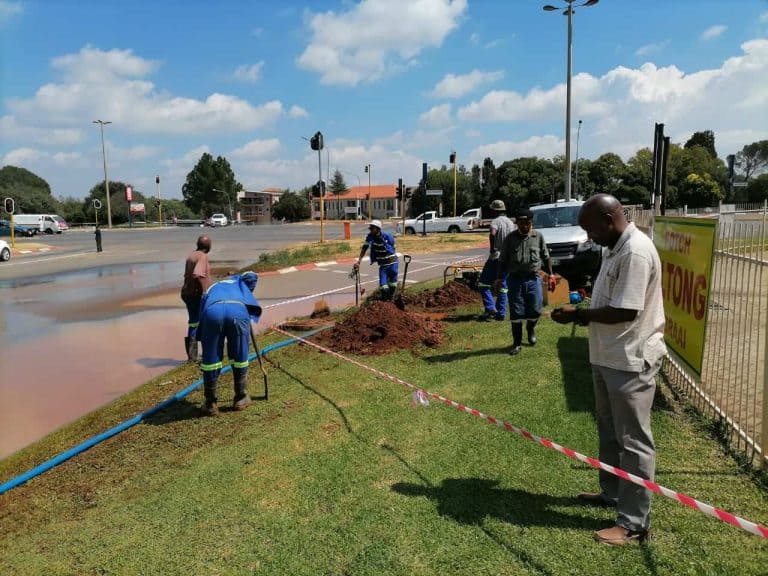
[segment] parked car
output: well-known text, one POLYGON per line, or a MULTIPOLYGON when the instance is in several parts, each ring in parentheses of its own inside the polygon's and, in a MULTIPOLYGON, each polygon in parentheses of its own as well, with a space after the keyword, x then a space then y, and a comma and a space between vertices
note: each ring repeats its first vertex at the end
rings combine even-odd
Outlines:
POLYGON ((0 261, 6 261, 10 260, 11 256, 11 252, 9 244, 5 240, 0 240, 0 261))
POLYGON ((225 215, 220 213, 215 213, 210 218, 210 226, 227 226, 228 220, 225 215))
POLYGON ((588 278, 594 279, 600 271, 602 248, 589 239, 585 230, 578 225, 578 214, 584 202, 576 200, 562 200, 555 203, 532 206, 534 229, 541 231, 549 249, 553 270, 567 279, 571 285, 581 286, 588 278))
MULTIPOLYGON (((30 237, 34 236, 36 231, 32 228, 27 226, 21 225, 14 222, 14 235, 21 236, 30 237)), ((2 219, 0 222, 0 236, 11 236, 10 224, 9 220, 2 219)))

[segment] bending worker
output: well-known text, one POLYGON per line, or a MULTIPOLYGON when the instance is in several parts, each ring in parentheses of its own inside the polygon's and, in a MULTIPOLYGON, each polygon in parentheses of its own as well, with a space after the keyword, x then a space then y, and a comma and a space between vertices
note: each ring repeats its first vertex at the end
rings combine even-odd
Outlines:
POLYGON ((379 289, 383 300, 393 300, 398 281, 398 257, 396 253, 394 237, 390 234, 382 231, 382 223, 378 220, 372 220, 369 226, 369 233, 366 237, 361 249, 358 260, 353 266, 355 271, 359 271, 359 265, 366 252, 370 247, 370 264, 379 263, 379 289))
POLYGON ((490 225, 489 242, 490 254, 484 265, 483 269, 480 275, 478 287, 481 294, 484 307, 484 314, 478 318, 482 321, 488 321, 494 319, 501 321, 505 320, 508 297, 507 280, 503 276, 497 288, 494 284, 498 276, 499 260, 502 247, 506 238, 514 229, 514 224, 505 214, 506 209, 503 200, 497 199, 491 202, 490 207, 494 217, 490 225), (493 293, 495 287, 497 291, 497 295, 495 299, 493 293))
POLYGON ((228 358, 231 362, 234 381, 234 393, 233 410, 243 410, 251 404, 251 399, 246 389, 246 381, 251 330, 251 321, 258 323, 263 310, 253 294, 259 276, 254 272, 247 272, 241 275, 236 275, 211 285, 202 298, 200 309, 200 322, 198 331, 202 346, 203 356, 201 366, 203 373, 205 402, 204 411, 207 415, 214 416, 218 414, 217 383, 222 367, 224 343, 226 338, 228 358))

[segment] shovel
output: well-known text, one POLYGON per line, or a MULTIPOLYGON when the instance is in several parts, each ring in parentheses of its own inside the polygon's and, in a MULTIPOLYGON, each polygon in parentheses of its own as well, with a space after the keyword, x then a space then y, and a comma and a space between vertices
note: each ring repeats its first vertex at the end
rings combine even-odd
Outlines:
POLYGON ((348 276, 355 279, 355 306, 358 307, 359 305, 359 299, 362 294, 360 290, 360 279, 359 270, 354 267, 352 271, 348 276))
POLYGON ((402 296, 402 292, 404 292, 407 275, 408 267, 412 259, 410 255, 404 254, 403 259, 405 264, 404 268, 402 284, 400 289, 400 293, 398 293, 394 300, 395 305, 401 310, 405 310, 405 302, 402 296))
POLYGON ((250 332, 256 354, 261 371, 263 375, 264 387, 264 399, 268 401, 268 377, 263 365, 261 354, 258 347, 257 342, 256 336, 253 324, 250 324, 250 332))

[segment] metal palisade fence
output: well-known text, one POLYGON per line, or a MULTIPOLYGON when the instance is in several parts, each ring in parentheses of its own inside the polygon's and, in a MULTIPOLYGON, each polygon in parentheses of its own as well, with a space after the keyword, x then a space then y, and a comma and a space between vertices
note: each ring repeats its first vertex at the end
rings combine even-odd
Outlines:
MULTIPOLYGON (((677 214, 667 210, 667 215, 677 215, 695 218, 719 218, 710 288, 703 361, 701 377, 694 376, 672 353, 664 360, 663 372, 673 388, 687 397, 696 408, 715 419, 732 447, 755 467, 768 469, 768 375, 765 368, 768 358, 768 251, 767 208, 765 202, 758 205, 726 205, 693 211, 682 209, 677 214)), ((640 227, 649 228, 653 219, 651 211, 629 209, 629 215, 640 227)))

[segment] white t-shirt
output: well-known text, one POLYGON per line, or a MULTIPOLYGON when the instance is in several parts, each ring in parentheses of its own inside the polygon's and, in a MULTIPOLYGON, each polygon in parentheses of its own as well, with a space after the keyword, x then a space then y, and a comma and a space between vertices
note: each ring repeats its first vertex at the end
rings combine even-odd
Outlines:
POLYGON ((504 243, 505 237, 515 230, 515 225, 507 216, 503 214, 493 219, 490 225, 490 232, 493 237, 493 241, 492 250, 494 254, 494 257, 498 258, 499 253, 504 243))
POLYGON ((636 318, 630 322, 611 324, 589 322, 589 342, 590 360, 592 364, 630 372, 643 372, 646 364, 655 365, 666 353, 664 338, 665 319, 661 283, 661 266, 657 251, 650 238, 630 223, 612 249, 604 249, 602 265, 593 289, 590 308, 601 308, 607 306, 638 311, 636 318))

